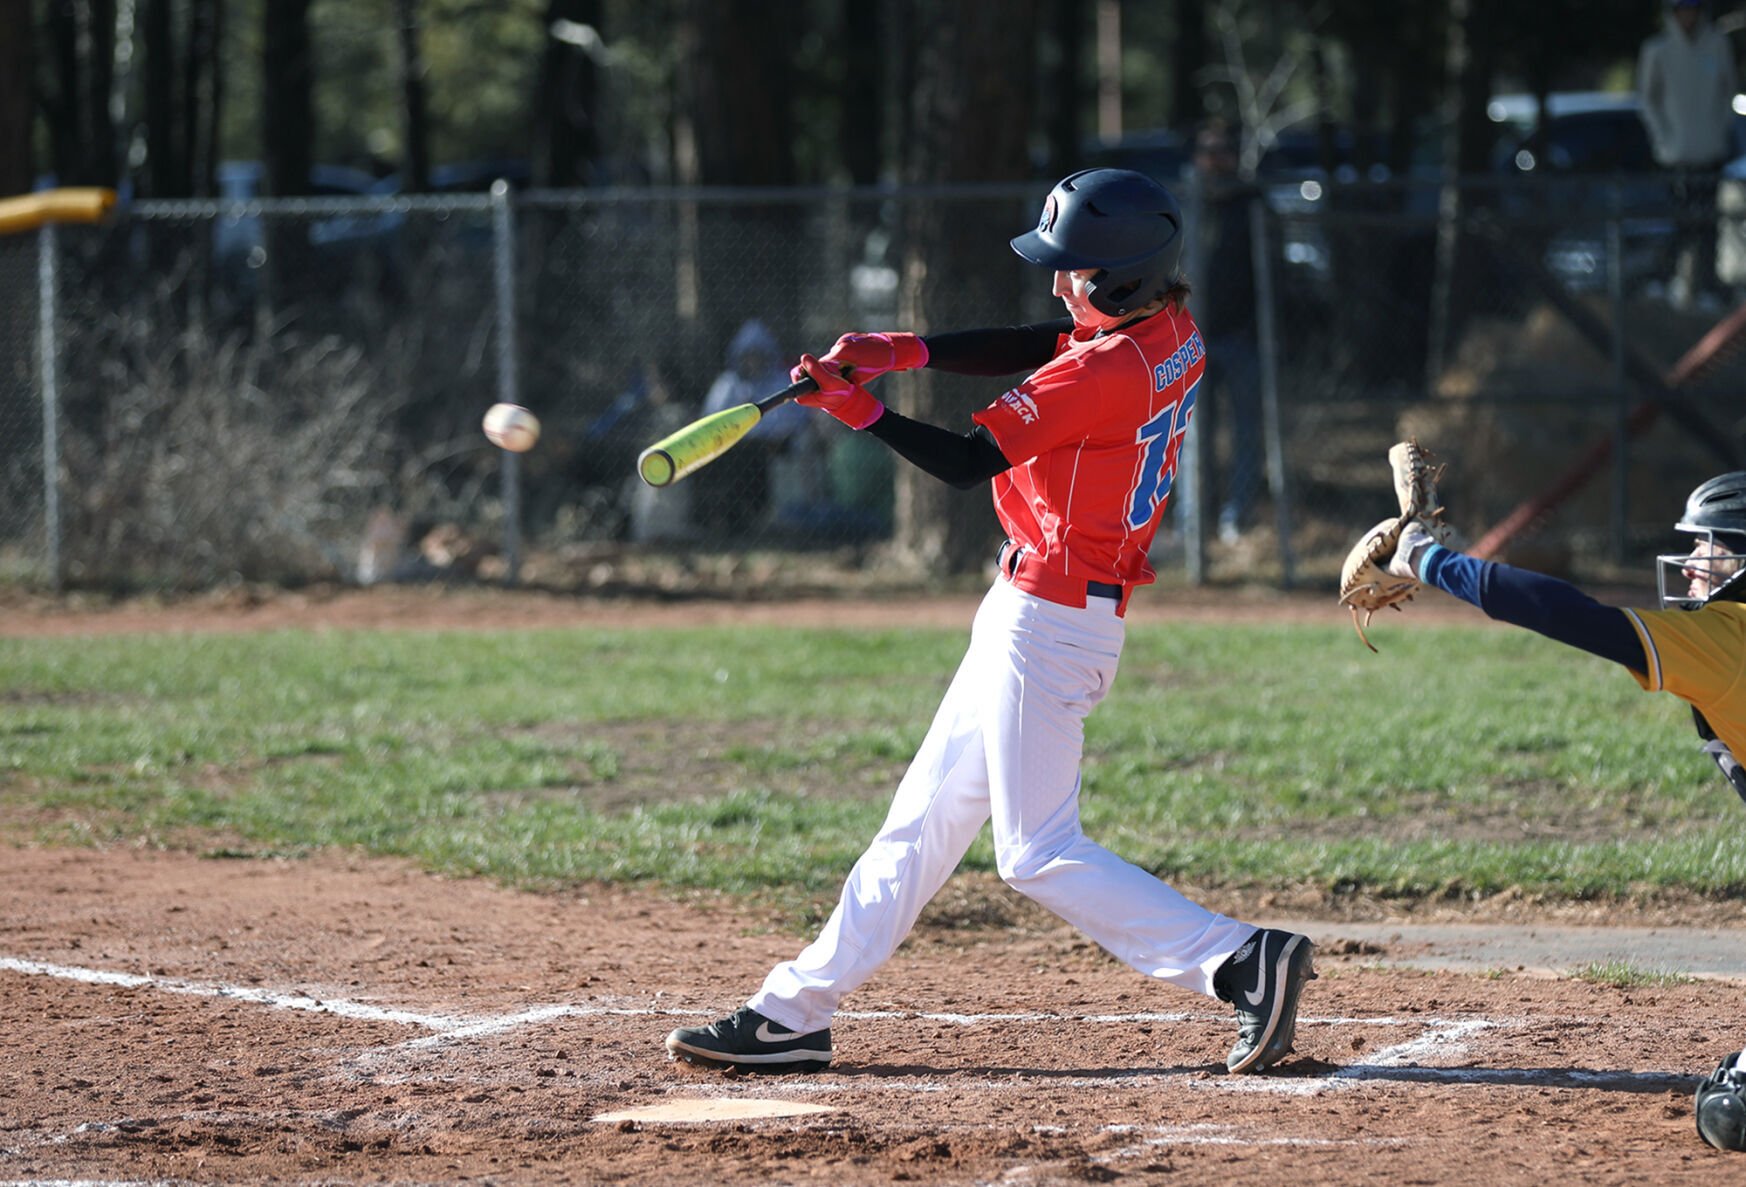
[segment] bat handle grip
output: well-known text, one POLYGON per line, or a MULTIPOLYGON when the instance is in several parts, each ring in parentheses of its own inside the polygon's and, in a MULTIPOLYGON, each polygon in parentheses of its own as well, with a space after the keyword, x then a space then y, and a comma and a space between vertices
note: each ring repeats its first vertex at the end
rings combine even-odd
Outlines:
MULTIPOLYGON (((765 414, 791 399, 818 390, 818 384, 809 376, 803 376, 800 380, 781 390, 764 397, 754 402, 760 413, 765 414)), ((853 369, 845 366, 842 371, 844 379, 851 378, 853 369)))
POLYGON ((783 389, 755 401, 755 405, 762 415, 795 397, 812 392, 817 390, 817 383, 810 376, 803 376, 800 380, 783 389))

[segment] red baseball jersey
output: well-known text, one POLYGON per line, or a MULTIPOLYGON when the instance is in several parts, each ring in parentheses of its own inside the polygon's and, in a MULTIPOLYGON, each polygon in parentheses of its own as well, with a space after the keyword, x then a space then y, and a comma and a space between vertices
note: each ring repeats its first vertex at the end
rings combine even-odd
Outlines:
POLYGON ((991 480, 995 510, 1010 540, 1026 550, 1027 564, 1048 570, 1032 583, 1015 576, 1015 583, 1047 596, 1056 576, 1075 584, 1087 581, 1142 585, 1156 579, 1146 556, 1169 495, 1205 365, 1204 345, 1188 311, 1169 306, 1149 318, 1098 337, 1081 327, 1059 339, 1055 358, 972 417, 989 431, 1013 467, 991 480))

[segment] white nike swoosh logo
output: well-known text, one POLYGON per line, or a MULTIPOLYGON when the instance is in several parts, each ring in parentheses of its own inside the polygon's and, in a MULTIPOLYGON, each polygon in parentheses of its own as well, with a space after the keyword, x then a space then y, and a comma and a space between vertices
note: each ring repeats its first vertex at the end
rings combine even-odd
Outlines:
POLYGON ((794 1036, 790 1035, 779 1036, 770 1032, 769 1022, 761 1022, 754 1032, 754 1037, 761 1042, 770 1043, 778 1043, 794 1036))
POLYGON ((1244 997, 1251 1006, 1259 1006, 1263 998, 1267 971, 1266 952, 1267 936, 1261 939, 1260 959, 1258 965, 1258 974, 1255 989, 1244 991, 1244 997))

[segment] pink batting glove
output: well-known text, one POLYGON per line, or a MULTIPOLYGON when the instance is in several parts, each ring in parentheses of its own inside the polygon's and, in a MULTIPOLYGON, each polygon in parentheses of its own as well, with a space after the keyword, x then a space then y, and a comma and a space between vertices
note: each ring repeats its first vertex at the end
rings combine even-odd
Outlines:
POLYGON ((822 410, 855 430, 865 429, 879 419, 886 407, 861 386, 844 377, 838 364, 821 360, 809 354, 804 354, 793 374, 797 381, 803 375, 812 378, 818 385, 818 391, 796 397, 796 403, 822 410))
POLYGON ((837 363, 852 371, 857 381, 864 384, 888 372, 909 370, 925 366, 930 355, 925 343, 918 335, 908 333, 849 333, 841 336, 823 358, 825 362, 837 363))

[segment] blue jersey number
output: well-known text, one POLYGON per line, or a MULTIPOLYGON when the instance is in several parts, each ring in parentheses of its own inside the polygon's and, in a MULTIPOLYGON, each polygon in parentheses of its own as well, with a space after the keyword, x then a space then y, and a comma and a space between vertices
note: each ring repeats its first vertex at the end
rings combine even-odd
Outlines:
POLYGON ((1143 528, 1170 493, 1179 458, 1181 442, 1189 424, 1199 384, 1198 380, 1178 402, 1166 408, 1139 429, 1135 441, 1147 445, 1138 480, 1131 493, 1128 527, 1137 530, 1143 528))

